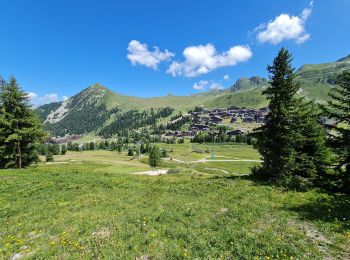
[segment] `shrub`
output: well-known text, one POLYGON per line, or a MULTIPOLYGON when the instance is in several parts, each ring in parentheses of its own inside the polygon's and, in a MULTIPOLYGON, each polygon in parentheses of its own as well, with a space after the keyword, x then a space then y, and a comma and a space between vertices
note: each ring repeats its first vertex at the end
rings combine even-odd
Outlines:
POLYGON ((132 148, 130 147, 128 147, 128 156, 134 156, 134 152, 132 148))
POLYGON ((53 162, 54 160, 53 154, 49 151, 48 152, 46 156, 46 162, 53 162))
POLYGON ((182 170, 178 168, 172 168, 168 170, 168 174, 177 174, 182 172, 182 170))

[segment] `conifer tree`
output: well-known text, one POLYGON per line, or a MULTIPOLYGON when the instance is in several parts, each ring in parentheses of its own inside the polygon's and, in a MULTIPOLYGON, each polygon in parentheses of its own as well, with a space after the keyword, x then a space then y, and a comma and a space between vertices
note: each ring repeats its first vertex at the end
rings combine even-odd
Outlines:
POLYGON ((291 65, 292 57, 290 53, 286 49, 282 48, 273 62, 273 65, 267 67, 270 79, 270 85, 263 93, 269 102, 270 113, 266 117, 266 124, 259 128, 256 133, 258 149, 263 159, 262 167, 262 171, 267 179, 280 179, 286 170, 291 153, 291 149, 290 144, 292 140, 292 136, 290 134, 290 121, 289 111, 293 103, 293 98, 300 86, 294 82, 294 70, 291 65))
POLYGON ((21 168, 27 166, 32 163, 38 161, 37 144, 43 141, 43 140, 46 135, 39 120, 31 108, 28 95, 20 89, 15 78, 11 77, 8 82, 6 82, 0 78, 0 168, 21 168))
POLYGON ((342 177, 343 181, 343 188, 350 192, 350 71, 344 71, 336 77, 335 86, 331 91, 329 95, 331 99, 328 103, 328 107, 326 110, 328 117, 335 120, 337 122, 331 126, 333 131, 329 133, 331 147, 335 150, 335 153, 338 157, 338 161, 337 165, 338 170, 342 177))
POLYGON ((263 160, 262 167, 258 170, 267 179, 278 181, 287 186, 303 190, 308 189, 317 184, 321 176, 326 173, 326 165, 328 154, 325 143, 325 135, 324 130, 318 121, 319 115, 319 110, 313 102, 306 102, 304 98, 297 97, 297 93, 300 88, 299 83, 295 81, 294 68, 291 66, 292 56, 286 49, 282 48, 275 59, 272 66, 268 66, 268 71, 270 74, 270 86, 263 93, 269 101, 269 105, 270 111, 266 118, 266 124, 257 129, 254 134, 257 140, 256 144, 263 160))
POLYGON ((160 150, 158 146, 155 145, 150 148, 149 157, 149 163, 151 167, 156 167, 160 165, 161 159, 161 155, 160 150))
POLYGON ((321 112, 319 107, 312 101, 307 101, 303 98, 296 98, 295 107, 292 107, 290 114, 292 129, 292 150, 291 159, 289 160, 288 169, 289 174, 286 181, 288 185, 299 189, 300 190, 306 190, 313 187, 322 185, 327 175, 327 165, 329 162, 329 151, 326 145, 326 135, 325 130, 320 121, 320 116, 321 112))

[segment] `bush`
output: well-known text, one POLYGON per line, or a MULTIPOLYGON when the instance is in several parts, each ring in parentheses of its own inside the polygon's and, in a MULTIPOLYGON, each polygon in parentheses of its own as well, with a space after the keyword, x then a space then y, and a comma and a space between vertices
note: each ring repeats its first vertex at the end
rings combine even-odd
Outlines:
POLYGON ((58 144, 51 144, 53 145, 49 145, 48 149, 49 151, 52 155, 59 155, 60 153, 60 148, 58 144))
POLYGON ((67 148, 65 144, 63 146, 62 144, 61 150, 61 154, 64 155, 66 154, 67 150, 67 148))
POLYGON ((179 140, 178 138, 178 144, 180 144, 184 143, 184 138, 180 138, 179 140))
POLYGON ((164 158, 168 157, 168 153, 166 149, 165 148, 161 150, 161 157, 164 158))
POLYGON ((53 162, 54 160, 53 154, 49 151, 48 152, 46 156, 46 162, 53 162))
POLYGON ((178 168, 172 168, 168 170, 168 174, 177 174, 182 172, 182 170, 178 168))
POLYGON ((130 147, 128 147, 128 156, 134 156, 134 152, 132 148, 130 147))

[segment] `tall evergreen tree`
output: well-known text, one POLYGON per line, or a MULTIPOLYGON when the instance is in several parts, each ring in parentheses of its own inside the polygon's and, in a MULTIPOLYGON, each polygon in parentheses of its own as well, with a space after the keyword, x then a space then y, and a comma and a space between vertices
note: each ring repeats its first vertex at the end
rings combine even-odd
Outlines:
POLYGON ((156 167, 160 165, 161 159, 161 155, 160 150, 158 146, 155 145, 150 148, 149 157, 149 165, 152 167, 156 167))
POLYGON ((303 98, 296 98, 295 107, 292 107, 290 114, 292 129, 292 152, 288 167, 288 173, 286 182, 291 186, 302 190, 306 190, 315 186, 323 185, 324 180, 327 176, 327 166, 329 163, 329 151, 326 145, 326 135, 324 127, 320 122, 320 116, 321 112, 319 106, 312 101, 307 101, 303 98))
POLYGON ((335 83, 335 87, 331 90, 329 95, 331 99, 328 103, 328 107, 326 110, 328 117, 335 120, 337 122, 331 126, 332 130, 329 134, 330 143, 335 152, 338 157, 338 162, 337 166, 338 170, 343 178, 343 189, 347 189, 347 191, 350 191, 350 71, 344 71, 336 77, 335 83))
POLYGON ((291 130, 291 123, 289 111, 294 104, 294 100, 293 98, 299 89, 299 85, 294 80, 294 68, 291 66, 292 56, 286 49, 282 48, 273 62, 273 65, 266 67, 269 73, 270 85, 263 93, 269 102, 269 107, 270 111, 266 118, 266 124, 262 126, 255 131, 255 135, 257 139, 258 150, 262 157, 263 161, 261 170, 267 179, 273 179, 277 180, 281 179, 286 171, 286 167, 289 163, 291 152, 291 143, 292 139, 291 130))
POLYGON ((266 118, 266 124, 256 130, 255 135, 257 139, 257 146, 263 160, 261 172, 267 179, 272 179, 294 188, 305 190, 310 188, 318 184, 326 172, 326 164, 328 157, 328 151, 325 144, 325 132, 319 121, 320 112, 318 108, 312 101, 308 102, 303 98, 297 97, 297 93, 301 86, 295 80, 294 68, 291 67, 292 56, 286 49, 282 48, 275 59, 272 66, 268 66, 268 70, 270 74, 270 86, 263 92, 269 101, 270 112, 266 118))
POLYGON ((46 135, 39 120, 29 105, 29 98, 27 94, 20 89, 15 78, 11 77, 8 83, 1 79, 0 80, 0 168, 9 168, 13 167, 20 168, 24 167, 38 160, 38 153, 36 150, 36 144, 43 141, 43 140, 46 135))

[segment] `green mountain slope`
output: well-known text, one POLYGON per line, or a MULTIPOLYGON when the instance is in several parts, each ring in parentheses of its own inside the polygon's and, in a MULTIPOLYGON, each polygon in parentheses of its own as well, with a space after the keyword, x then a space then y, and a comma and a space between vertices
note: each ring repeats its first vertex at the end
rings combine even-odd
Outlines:
POLYGON ((350 70, 350 55, 334 62, 319 64, 308 64, 303 66, 296 72, 297 78, 301 83, 301 88, 305 91, 305 95, 310 98, 312 98, 320 102, 328 101, 328 94, 329 90, 334 84, 334 76, 344 70, 350 70))
MULTIPOLYGON (((141 112, 137 115, 145 113, 149 115, 151 109, 172 108, 173 114, 178 114, 180 111, 185 112, 197 106, 201 106, 209 108, 225 108, 231 106, 242 106, 256 108, 262 107, 267 105, 267 101, 261 93, 269 85, 268 80, 260 77, 255 76, 248 78, 242 78, 236 81, 231 88, 219 91, 213 91, 187 96, 179 96, 169 95, 161 97, 147 98, 141 98, 123 95, 116 93, 97 83, 82 91, 64 102, 58 102, 45 105, 38 108, 37 112, 44 122, 45 128, 55 134, 63 135, 66 133, 83 133, 98 132, 119 120, 126 113, 133 110, 141 112)), ((334 82, 334 75, 346 69, 350 69, 350 55, 335 62, 320 64, 308 64, 301 67, 296 73, 297 79, 301 84, 301 89, 300 94, 305 96, 310 99, 314 99, 320 102, 325 102, 328 97, 328 93, 334 82)))

